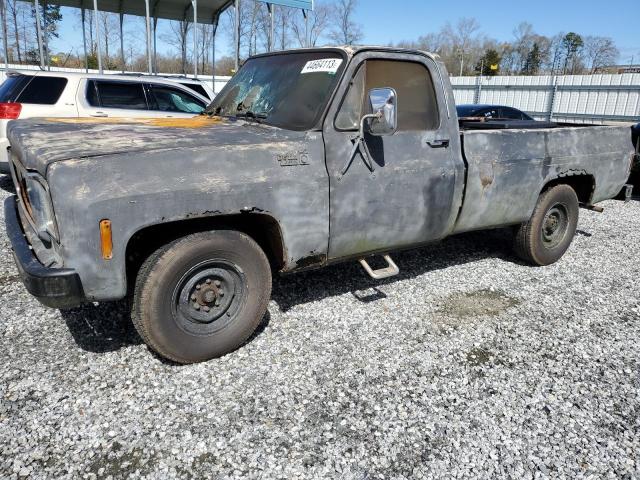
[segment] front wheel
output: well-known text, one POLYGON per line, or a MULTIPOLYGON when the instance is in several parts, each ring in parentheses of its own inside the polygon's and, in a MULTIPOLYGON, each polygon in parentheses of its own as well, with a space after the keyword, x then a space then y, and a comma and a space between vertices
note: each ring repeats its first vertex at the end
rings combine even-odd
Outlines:
POLYGON ((520 225, 515 235, 515 251, 524 260, 535 265, 544 266, 557 262, 565 253, 572 242, 576 231, 579 214, 579 202, 575 192, 569 185, 558 185, 546 191, 541 195, 529 221, 520 225))
POLYGON ((141 268, 136 281, 132 310, 132 318, 135 328, 148 346, 162 356, 175 362, 184 364, 200 362, 225 355, 241 346, 257 328, 266 311, 271 292, 271 271, 267 257, 254 240, 241 232, 223 230, 194 234, 164 246, 149 257, 141 268))

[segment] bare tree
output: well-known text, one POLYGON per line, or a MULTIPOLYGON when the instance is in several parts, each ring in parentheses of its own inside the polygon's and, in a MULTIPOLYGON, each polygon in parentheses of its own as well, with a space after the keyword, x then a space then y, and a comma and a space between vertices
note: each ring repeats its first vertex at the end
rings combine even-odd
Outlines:
POLYGON ((104 58, 108 68, 112 68, 114 64, 111 59, 110 47, 115 40, 119 39, 119 27, 118 20, 115 15, 107 12, 99 12, 98 19, 100 23, 100 33, 102 38, 97 40, 104 45, 104 58))
POLYGON ((289 31, 290 32, 289 26, 293 16, 296 12, 289 8, 281 7, 276 9, 276 16, 275 20, 276 32, 275 31, 276 43, 280 50, 286 50, 290 45, 289 31))
POLYGON ((467 63, 472 64, 472 59, 466 58, 475 42, 476 46, 480 42, 480 37, 479 33, 480 27, 476 19, 472 18, 460 18, 454 27, 449 23, 446 24, 442 32, 443 35, 449 38, 455 53, 458 57, 460 61, 460 75, 463 75, 465 68, 465 60, 471 60, 467 63))
POLYGON ((198 55, 200 62, 200 72, 205 73, 211 57, 211 47, 213 35, 213 26, 206 24, 198 24, 198 55))
POLYGON ((13 31, 14 43, 16 50, 17 55, 18 63, 22 63, 22 52, 20 42, 20 30, 18 24, 19 8, 18 0, 8 0, 7 3, 7 13, 11 16, 12 22, 13 31))
POLYGON ((186 74, 187 70, 189 34, 191 29, 192 23, 187 20, 180 21, 170 21, 170 29, 168 33, 162 35, 162 39, 172 46, 177 49, 179 53, 180 63, 179 73, 186 74))
POLYGON ((358 0, 337 0, 333 7, 333 18, 335 25, 329 36, 331 40, 338 44, 349 45, 355 44, 362 40, 363 34, 361 26, 354 21, 355 10, 357 6, 358 0))
POLYGON ((291 24, 291 30, 300 47, 306 47, 308 41, 308 46, 317 46, 320 39, 326 32, 331 19, 331 9, 326 2, 316 2, 314 10, 307 12, 307 20, 299 13, 294 13, 294 18, 291 24))
POLYGON ((238 3, 238 13, 233 9, 227 9, 226 20, 222 26, 227 33, 231 44, 235 50, 237 44, 241 59, 246 58, 257 52, 257 44, 259 39, 258 30, 262 23, 260 19, 262 13, 260 9, 265 7, 258 2, 250 0, 240 0, 238 3), (238 15, 239 29, 239 35, 236 39, 235 24, 235 18, 236 14, 238 15))
POLYGON ((584 55, 590 66, 590 71, 592 74, 597 72, 600 68, 614 64, 619 56, 620 53, 613 40, 609 37, 591 36, 587 36, 584 40, 584 55))
POLYGON ((526 61, 529 54, 533 48, 535 34, 533 30, 533 26, 529 23, 525 22, 521 22, 513 31, 515 41, 513 45, 513 51, 515 52, 517 61, 516 68, 520 73, 524 70, 526 61))

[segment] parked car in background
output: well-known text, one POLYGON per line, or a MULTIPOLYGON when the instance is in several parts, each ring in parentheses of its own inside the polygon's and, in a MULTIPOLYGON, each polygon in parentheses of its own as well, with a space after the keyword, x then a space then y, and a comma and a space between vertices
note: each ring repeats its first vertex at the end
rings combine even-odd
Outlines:
POLYGON ((203 96, 207 98, 211 101, 215 98, 215 94, 213 90, 208 83, 197 79, 186 77, 181 77, 167 76, 163 78, 165 78, 178 83, 183 86, 188 88, 203 96))
POLYGON ((126 76, 132 76, 148 78, 159 78, 173 81, 207 98, 211 101, 215 98, 215 93, 208 83, 199 79, 190 77, 183 75, 154 75, 134 73, 125 73, 126 76))
POLYGON ((0 173, 9 173, 7 149, 9 143, 6 137, 6 128, 9 120, 39 117, 190 117, 201 113, 210 102, 209 98, 169 79, 154 77, 134 77, 126 75, 101 75, 80 73, 29 71, 9 71, 5 81, 0 87, 0 173))
POLYGON ((514 120, 522 120, 535 121, 531 116, 519 110, 512 107, 482 104, 464 104, 456 106, 459 119, 466 119, 470 118, 487 119, 514 120))

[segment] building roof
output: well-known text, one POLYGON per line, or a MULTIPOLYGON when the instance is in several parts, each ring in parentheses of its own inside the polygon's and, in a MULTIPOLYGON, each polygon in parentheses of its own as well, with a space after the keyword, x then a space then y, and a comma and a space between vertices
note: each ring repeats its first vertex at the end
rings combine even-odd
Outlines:
MULTIPOLYGON (((170 20, 192 20, 193 14, 191 0, 149 0, 150 8, 150 16, 170 20)), ((98 10, 108 12, 139 16, 145 17, 146 8, 144 0, 131 1, 117 0, 98 0, 98 10)), ((234 0, 197 0, 197 16, 198 23, 207 24, 212 24, 215 16, 232 4, 234 0)), ((48 3, 65 7, 82 8, 93 10, 93 0, 52 0, 48 3)), ((34 2, 27 0, 21 0, 25 1, 34 2)))

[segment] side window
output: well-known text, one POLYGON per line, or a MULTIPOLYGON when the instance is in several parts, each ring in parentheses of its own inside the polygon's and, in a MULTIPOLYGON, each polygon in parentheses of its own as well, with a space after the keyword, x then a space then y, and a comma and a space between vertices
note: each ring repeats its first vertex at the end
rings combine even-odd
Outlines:
POLYGON ((24 88, 33 78, 33 76, 8 74, 6 79, 0 87, 0 102, 15 102, 18 96, 24 88))
POLYGON ((155 105, 152 105, 152 109, 157 110, 171 112, 191 113, 196 114, 202 113, 206 107, 204 103, 195 97, 181 90, 172 87, 161 85, 151 85, 152 98, 153 98, 155 105))
POLYGON ((89 104, 95 107, 100 107, 100 101, 98 96, 98 92, 96 82, 90 79, 87 83, 86 97, 89 104))
POLYGON ((520 120, 524 120, 522 113, 514 109, 510 108, 503 108, 502 111, 501 118, 508 119, 520 120))
POLYGON ((367 60, 357 73, 336 118, 335 128, 346 130, 357 129, 359 121, 363 114, 368 112, 366 93, 375 88, 393 87, 398 94, 398 131, 413 131, 436 130, 439 125, 439 115, 434 85, 429 70, 422 64, 416 62, 387 60, 367 60), (360 108, 355 109, 356 99, 361 99, 360 108), (362 74, 363 80, 357 77, 362 74))
POLYGON ((100 106, 104 108, 117 108, 124 109, 147 110, 147 104, 142 83, 124 82, 96 81, 97 89, 100 101, 100 106))
POLYGON ((61 96, 68 82, 67 79, 59 77, 35 76, 20 94, 16 101, 19 103, 47 105, 53 105, 57 103, 61 96))

